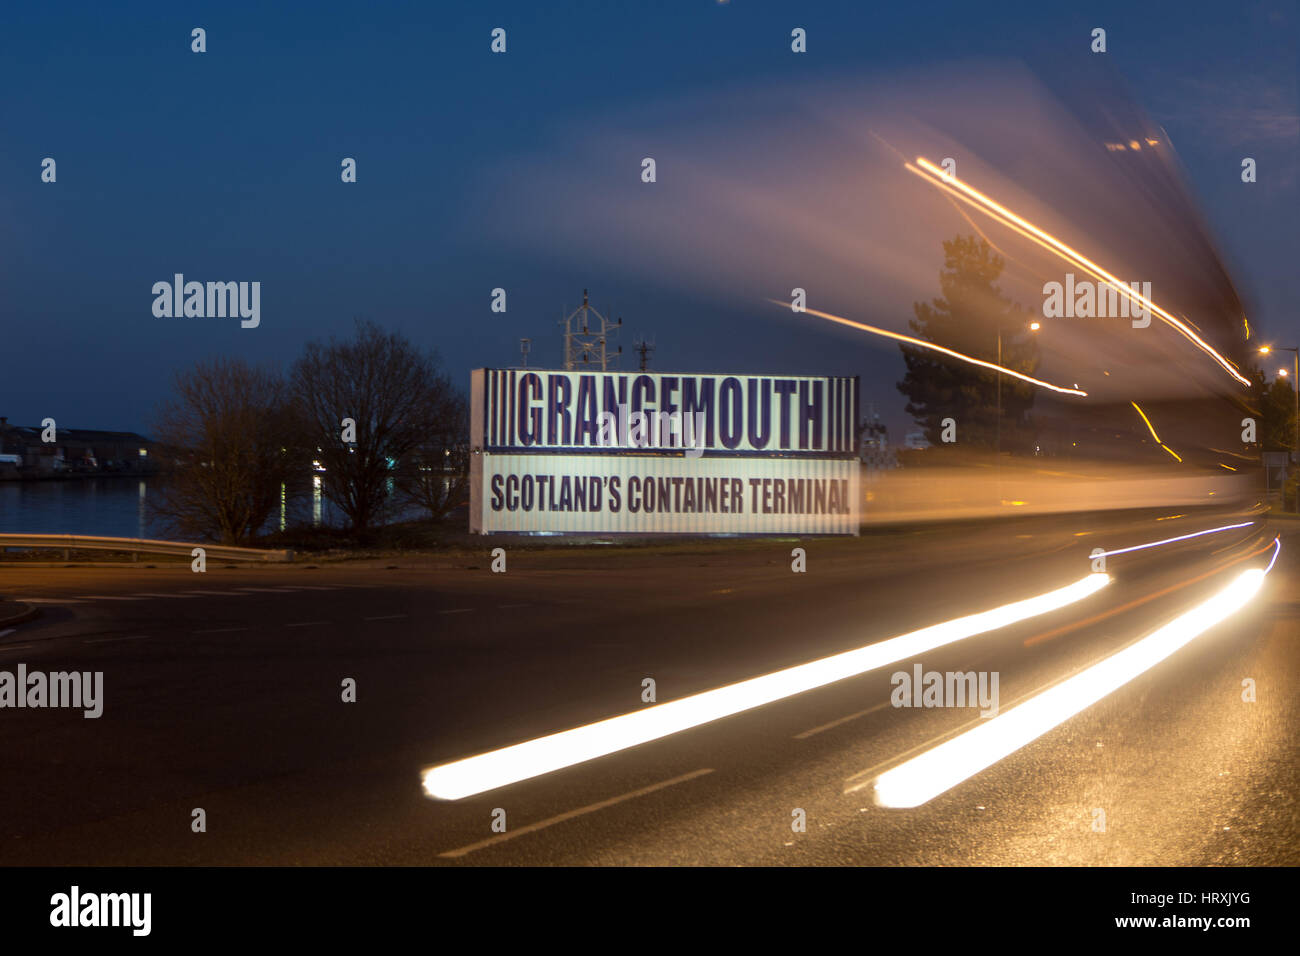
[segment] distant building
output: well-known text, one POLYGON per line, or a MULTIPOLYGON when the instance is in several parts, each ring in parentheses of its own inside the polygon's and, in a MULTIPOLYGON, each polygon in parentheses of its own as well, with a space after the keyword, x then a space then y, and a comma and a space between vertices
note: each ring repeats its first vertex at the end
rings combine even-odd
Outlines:
POLYGON ((157 463, 151 455, 157 447, 156 443, 134 432, 79 429, 59 427, 55 432, 56 442, 43 442, 41 427, 10 425, 6 417, 0 417, 0 478, 31 478, 58 475, 89 474, 148 474, 158 470, 157 463))

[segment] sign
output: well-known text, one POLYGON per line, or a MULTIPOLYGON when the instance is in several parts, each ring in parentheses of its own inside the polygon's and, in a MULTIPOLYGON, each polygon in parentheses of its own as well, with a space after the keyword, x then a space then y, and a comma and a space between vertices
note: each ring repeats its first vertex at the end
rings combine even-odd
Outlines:
POLYGON ((856 454, 858 387, 856 378, 791 376, 479 369, 471 374, 471 532, 570 533, 778 534, 783 533, 857 534, 859 525, 860 469, 856 454))

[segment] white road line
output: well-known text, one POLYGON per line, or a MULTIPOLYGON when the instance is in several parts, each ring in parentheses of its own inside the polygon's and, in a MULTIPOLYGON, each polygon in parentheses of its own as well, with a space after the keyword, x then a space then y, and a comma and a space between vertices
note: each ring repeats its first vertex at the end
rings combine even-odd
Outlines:
POLYGON ((456 858, 528 833, 535 832, 559 823, 593 812, 691 780, 713 772, 712 768, 704 768, 612 798, 559 814, 553 817, 490 837, 472 844, 438 854, 444 858, 456 858))
POLYGON ((793 739, 806 739, 816 734, 833 728, 845 723, 878 711, 890 706, 890 702, 886 701, 875 706, 810 729, 795 735, 793 739))
POLYGON ((23 603, 40 605, 41 604, 55 605, 66 604, 75 604, 86 603, 82 600, 63 598, 24 598, 15 598, 15 601, 23 603))
POLYGON ((99 600, 122 601, 137 601, 142 599, 136 597, 116 596, 94 595, 84 596, 77 596, 81 600, 99 600))
POLYGON ((0 632, 0 638, 12 633, 15 633, 15 629, 10 628, 0 632))
POLYGON ((184 592, 184 593, 193 595, 214 596, 229 596, 234 592, 228 591, 217 591, 193 590, 184 592))
POLYGON ((233 628, 226 628, 201 630, 190 632, 193 634, 208 634, 225 633, 248 630, 248 627, 235 627, 233 628))
POLYGON ((402 614, 398 614, 396 615, 376 616, 363 618, 367 621, 375 621, 399 619, 408 617, 410 615, 402 614))
POLYGON ((140 640, 148 639, 148 636, 129 636, 125 637, 118 637, 99 639, 92 639, 84 640, 83 643, 88 644, 140 640))
POLYGON ((461 608, 459 609, 447 609, 438 611, 439 614, 454 614, 472 612, 474 608, 461 608))

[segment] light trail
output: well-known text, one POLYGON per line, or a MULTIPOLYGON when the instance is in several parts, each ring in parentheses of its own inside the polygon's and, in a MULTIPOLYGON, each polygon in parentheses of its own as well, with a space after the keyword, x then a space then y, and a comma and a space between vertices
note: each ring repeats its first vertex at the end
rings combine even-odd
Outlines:
POLYGON ((949 174, 922 157, 918 157, 916 166, 905 162, 907 169, 933 185, 957 190, 966 201, 988 214, 1014 223, 1021 234, 1026 234, 1040 245, 1054 252, 1098 278, 1132 301, 1144 306, 1178 331, 1209 356, 1242 385, 1250 386, 1250 381, 1237 370, 1233 364, 1210 345, 1191 328, 1146 297, 1132 289, 1105 269, 1050 234, 1024 219, 986 195, 949 174))
POLYGON ((1180 536, 1121 549, 1103 552, 1101 556, 1108 557, 1151 548, 1195 538, 1228 530, 1251 526, 1255 522, 1246 522, 1204 530, 1180 536))
POLYGON ((1257 568, 1245 571, 1216 594, 1120 652, 982 724, 939 745, 878 776, 873 788, 878 805, 893 808, 911 808, 925 803, 1008 756, 1139 676, 1244 606, 1258 591, 1267 572, 1257 568))
POLYGON ((1135 400, 1131 403, 1146 424, 1154 440, 1167 452, 1179 462, 1182 463, 1182 458, 1166 445, 1161 442, 1151 422, 1135 400))
POLYGON ((1098 591, 1110 581, 1109 575, 1093 573, 1062 588, 976 614, 961 617, 857 649, 551 735, 426 769, 422 775, 424 790, 431 797, 452 800, 487 791, 607 755, 904 660, 969 637, 993 631, 1072 604, 1098 591))
POLYGON ((1268 565, 1265 570, 1265 574, 1270 573, 1280 553, 1280 536, 1277 536, 1274 541, 1275 548, 1274 553, 1268 565))
POLYGON ((1153 438, 1157 444, 1162 444, 1160 439, 1149 419, 1137 403, 1133 400, 1131 403, 1146 424, 1153 438))
MULTIPOLYGON (((862 323, 836 315, 805 307, 804 312, 827 320, 944 354, 966 363, 997 371, 1028 383, 1060 393, 1087 397, 1087 392, 1077 388, 1068 388, 1037 379, 996 364, 975 358, 942 346, 921 339, 862 323)), ((775 299, 768 299, 774 304, 788 308, 790 303, 775 299)))

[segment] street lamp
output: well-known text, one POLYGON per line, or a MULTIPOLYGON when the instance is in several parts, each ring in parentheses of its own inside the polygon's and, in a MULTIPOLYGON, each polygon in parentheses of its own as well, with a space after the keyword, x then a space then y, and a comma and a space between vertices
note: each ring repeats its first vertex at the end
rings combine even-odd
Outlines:
MULTIPOLYGON (((1276 349, 1295 353, 1295 373, 1292 378, 1293 390, 1295 394, 1295 414, 1293 444, 1293 458, 1300 463, 1300 347, 1275 347, 1266 345, 1259 348, 1259 353, 1267 355, 1276 349)), ((1278 375, 1283 378, 1287 377, 1287 371, 1283 368, 1278 370, 1278 375)))
MULTIPOLYGON (((1000 461, 1001 404, 1002 352, 1002 327, 999 323, 997 327, 997 359, 996 363, 998 367, 996 374, 996 434, 995 453, 1000 461)), ((1028 324, 1028 330, 1034 332, 1040 331, 1041 322, 1033 321, 1028 324)))

